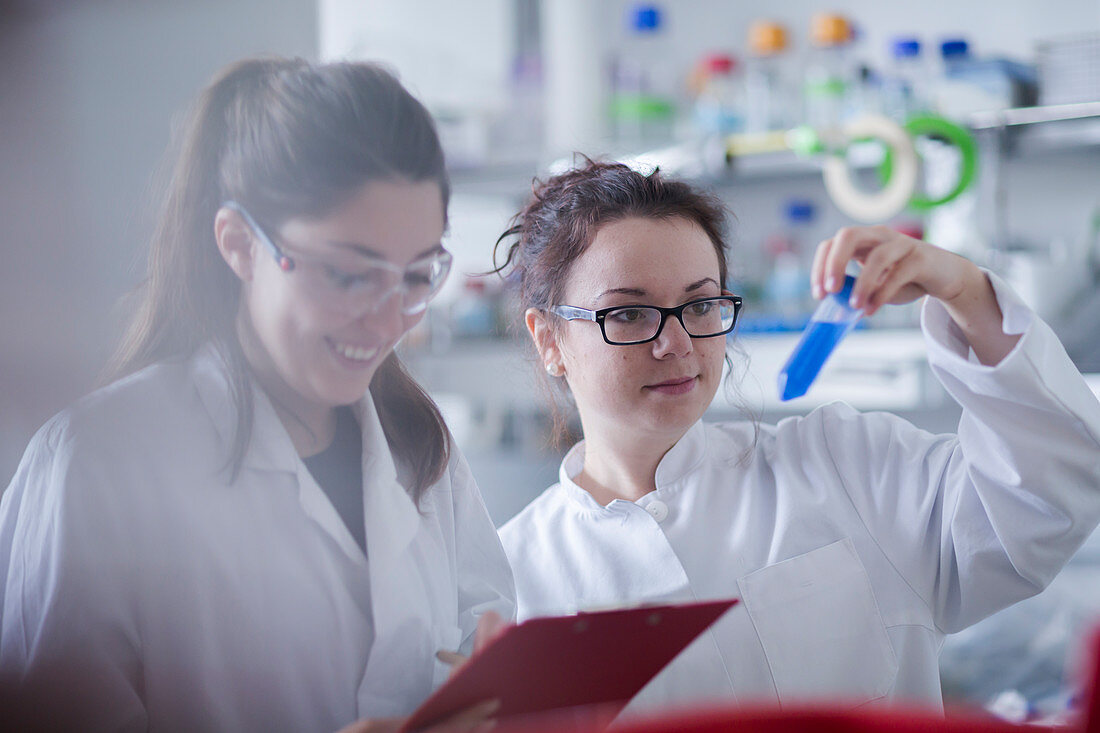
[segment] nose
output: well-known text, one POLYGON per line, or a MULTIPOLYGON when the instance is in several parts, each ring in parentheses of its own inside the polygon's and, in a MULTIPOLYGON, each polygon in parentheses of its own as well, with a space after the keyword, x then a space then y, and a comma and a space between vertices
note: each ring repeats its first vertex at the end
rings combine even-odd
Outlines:
POLYGON ((358 313, 357 318, 361 325, 377 333, 382 333, 395 340, 406 331, 406 317, 401 310, 402 300, 399 291, 391 290, 390 292, 362 306, 358 313))
POLYGON ((691 353, 693 349, 692 340, 679 320, 673 315, 669 315, 666 319, 659 335, 652 343, 654 356, 659 359, 674 356, 682 357, 691 353))

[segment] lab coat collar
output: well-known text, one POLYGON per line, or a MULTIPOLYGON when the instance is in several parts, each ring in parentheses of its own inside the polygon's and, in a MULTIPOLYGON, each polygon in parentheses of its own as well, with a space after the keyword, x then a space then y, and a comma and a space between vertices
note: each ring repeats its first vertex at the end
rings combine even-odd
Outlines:
MULTIPOLYGON (((395 465, 373 403, 368 394, 352 407, 362 434, 361 470, 367 557, 372 558, 372 588, 381 582, 374 579, 375 571, 381 567, 387 567, 404 552, 414 536, 419 522, 419 513, 407 491, 399 482, 395 465)), ((298 459, 296 468, 300 502, 306 513, 327 531, 353 561, 362 563, 365 559, 363 552, 342 518, 302 461, 298 459)))
MULTIPOLYGON (((353 410, 360 424, 362 435, 362 467, 368 556, 384 560, 404 552, 415 534, 419 521, 419 512, 408 492, 398 481, 396 468, 375 407, 369 393, 354 405, 353 410)), ((359 554, 358 546, 300 459, 286 430, 266 393, 252 380, 254 415, 251 439, 241 466, 254 469, 284 471, 297 475, 301 502, 311 516, 329 531, 348 554, 359 554)), ((237 423, 236 409, 231 396, 229 367, 223 354, 212 343, 199 348, 194 358, 195 381, 202 401, 213 421, 223 445, 231 446, 237 423)))
MULTIPOLYGON (((201 400, 212 420, 223 446, 232 447, 237 427, 237 407, 232 397, 230 368, 224 354, 211 342, 198 349, 193 359, 194 380, 201 400)), ((300 462, 292 442, 267 396, 254 381, 250 379, 254 409, 254 417, 250 442, 243 459, 242 467, 297 473, 300 462)))
POLYGON ((398 701, 424 698, 430 693, 433 681, 434 657, 439 648, 433 633, 441 625, 435 621, 432 600, 424 582, 423 555, 414 545, 422 517, 413 499, 399 481, 396 467, 372 399, 368 393, 354 408, 363 434, 364 507, 366 526, 366 539, 375 637, 358 691, 359 713, 361 717, 407 713, 398 701), (428 661, 410 669, 409 655, 428 661), (394 675, 395 669, 406 669, 402 675, 394 675))
MULTIPOLYGON (((706 431, 703 422, 699 420, 669 449, 659 462, 656 471, 655 482, 658 494, 664 494, 677 489, 682 484, 682 480, 702 463, 706 453, 706 431)), ((585 490, 573 481, 583 468, 584 460, 585 441, 580 441, 564 457, 559 468, 559 485, 562 491, 582 508, 588 511, 602 511, 606 510, 585 490)))
POLYGON ((670 490, 674 485, 678 484, 703 461, 706 451, 706 430, 701 418, 671 447, 658 464, 656 471, 656 484, 658 493, 670 490))
POLYGON ((408 491, 399 481, 395 463, 372 398, 368 392, 353 408, 359 421, 363 439, 362 467, 364 483, 364 509, 367 530, 366 535, 368 556, 387 563, 403 554, 415 535, 420 522, 420 513, 408 491))
POLYGON ((607 511, 606 507, 601 506, 590 494, 576 483, 572 478, 579 474, 583 468, 585 447, 585 442, 582 440, 566 453, 559 467, 559 489, 584 511, 597 513, 607 511))

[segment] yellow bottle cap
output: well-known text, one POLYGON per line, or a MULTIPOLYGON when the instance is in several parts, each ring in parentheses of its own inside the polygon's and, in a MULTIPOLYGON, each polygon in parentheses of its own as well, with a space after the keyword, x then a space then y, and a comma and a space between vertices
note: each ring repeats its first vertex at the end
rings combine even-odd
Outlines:
POLYGON ((847 18, 839 14, 819 13, 813 16, 811 23, 811 38, 813 43, 818 46, 834 46, 848 43, 852 38, 852 27, 847 18))
POLYGON ((788 47, 788 38, 786 28, 782 25, 773 21, 765 20, 760 20, 752 23, 749 30, 749 47, 752 54, 760 56, 774 55, 783 51, 788 47))

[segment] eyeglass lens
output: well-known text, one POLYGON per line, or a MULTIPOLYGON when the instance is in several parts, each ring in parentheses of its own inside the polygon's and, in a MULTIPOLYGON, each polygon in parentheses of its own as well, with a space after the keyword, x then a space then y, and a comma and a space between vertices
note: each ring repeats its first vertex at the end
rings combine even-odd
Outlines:
POLYGON ((415 262, 403 270, 393 266, 375 265, 352 272, 319 262, 309 262, 312 266, 299 268, 311 293, 323 305, 332 309, 350 311, 377 310, 394 295, 399 295, 401 311, 408 316, 422 311, 441 288, 450 270, 452 259, 450 253, 442 252, 431 258, 415 262))

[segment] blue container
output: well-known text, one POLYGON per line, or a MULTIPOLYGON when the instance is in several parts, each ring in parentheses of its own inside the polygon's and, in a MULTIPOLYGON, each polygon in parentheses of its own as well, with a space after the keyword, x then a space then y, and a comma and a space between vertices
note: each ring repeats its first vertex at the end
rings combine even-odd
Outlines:
POLYGON ((856 278, 848 275, 840 292, 824 297, 813 314, 791 356, 779 373, 778 388, 781 401, 790 400, 805 394, 834 348, 861 318, 864 311, 850 307, 849 301, 856 278))

